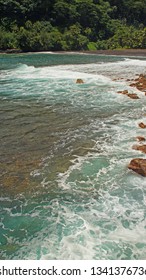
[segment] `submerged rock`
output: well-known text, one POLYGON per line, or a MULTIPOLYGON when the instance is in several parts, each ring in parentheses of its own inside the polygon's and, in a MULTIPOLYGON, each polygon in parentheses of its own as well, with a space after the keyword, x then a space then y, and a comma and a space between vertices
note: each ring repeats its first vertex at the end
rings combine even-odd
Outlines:
POLYGON ((77 79, 76 82, 76 83, 83 84, 85 82, 81 79, 77 79))
POLYGON ((134 160, 133 158, 128 166, 128 168, 139 174, 143 176, 146 176, 146 159, 136 158, 134 160))

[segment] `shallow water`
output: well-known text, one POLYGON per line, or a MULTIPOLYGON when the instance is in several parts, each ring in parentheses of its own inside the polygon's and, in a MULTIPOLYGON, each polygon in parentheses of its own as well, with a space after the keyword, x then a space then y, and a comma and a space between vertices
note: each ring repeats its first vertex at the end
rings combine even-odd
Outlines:
POLYGON ((128 164, 133 157, 146 157, 140 152, 132 149, 136 136, 146 133, 137 126, 140 121, 146 122, 146 117, 144 117, 146 100, 144 94, 129 86, 127 79, 135 78, 137 74, 145 73, 146 59, 135 57, 130 58, 126 57, 73 54, 40 54, 0 55, 1 64, 0 77, 1 88, 0 99, 0 193, 0 259, 146 259, 146 243, 145 239, 146 229, 146 179, 127 169, 128 164), (116 92, 125 89, 138 94, 141 99, 133 100, 116 92), (84 79, 84 84, 76 84, 76 78, 84 79))

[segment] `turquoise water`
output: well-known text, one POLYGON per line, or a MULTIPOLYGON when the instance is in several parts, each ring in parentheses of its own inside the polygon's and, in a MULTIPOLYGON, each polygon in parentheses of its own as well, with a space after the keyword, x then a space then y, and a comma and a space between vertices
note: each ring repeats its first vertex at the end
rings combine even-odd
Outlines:
POLYGON ((127 165, 133 157, 146 157, 139 151, 133 150, 132 146, 136 143, 136 136, 146 136, 146 132, 137 126, 140 121, 146 122, 145 112, 146 99, 145 95, 134 88, 130 87, 128 79, 135 78, 137 74, 145 73, 146 65, 146 59, 137 57, 104 56, 69 53, 56 54, 48 53, 35 54, 0 55, 0 137, 1 141, 0 148, 0 259, 108 259, 146 259, 146 179, 127 169, 127 165), (137 93, 140 99, 133 100, 116 92, 125 89, 137 93), (84 79, 84 84, 76 84, 76 78, 84 79))

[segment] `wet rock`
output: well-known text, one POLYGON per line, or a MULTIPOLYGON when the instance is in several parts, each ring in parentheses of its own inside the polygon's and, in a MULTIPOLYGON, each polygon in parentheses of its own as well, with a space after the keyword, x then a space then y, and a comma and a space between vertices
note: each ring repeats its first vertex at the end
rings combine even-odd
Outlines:
POLYGON ((126 95, 132 99, 139 99, 138 95, 134 93, 129 94, 131 93, 129 93, 126 95))
POLYGON ((121 91, 116 92, 122 94, 127 95, 128 94, 128 90, 124 90, 122 91, 121 91))
POLYGON ((146 153, 146 145, 142 145, 138 146, 139 145, 133 145, 133 147, 132 148, 136 150, 138 150, 144 153, 146 153))
POLYGON ((114 78, 113 81, 121 80, 125 78, 119 78, 121 77, 117 78, 114 78))
POLYGON ((121 93, 124 94, 128 94, 128 90, 125 90, 121 93))
POLYGON ((131 83, 130 86, 132 87, 136 87, 136 84, 135 83, 131 83))
POLYGON ((141 142, 146 140, 145 137, 141 136, 138 136, 136 137, 137 141, 141 142))
POLYGON ((139 78, 137 78, 133 80, 137 82, 138 80, 139 82, 139 78))
POLYGON ((76 83, 81 84, 85 83, 84 82, 82 79, 78 79, 77 78, 76 83))
POLYGON ((140 74, 139 77, 134 80, 134 83, 130 84, 130 86, 135 87, 139 90, 142 91, 144 91, 145 93, 146 89, 146 75, 142 74, 140 74))
POLYGON ((129 93, 128 90, 124 90, 122 91, 118 91, 117 93, 126 95, 132 99, 139 99, 138 95, 134 93, 129 93))
POLYGON ((134 160, 133 158, 128 166, 128 168, 139 174, 143 176, 146 176, 146 159, 136 158, 134 160))
POLYGON ((142 129, 146 128, 146 124, 145 124, 142 122, 138 124, 140 128, 144 128, 142 129))

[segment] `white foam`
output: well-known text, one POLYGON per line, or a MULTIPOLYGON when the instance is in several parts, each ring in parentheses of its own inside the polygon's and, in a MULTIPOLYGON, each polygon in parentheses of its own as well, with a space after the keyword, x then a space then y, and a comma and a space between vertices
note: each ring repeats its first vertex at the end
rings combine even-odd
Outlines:
MULTIPOLYGON (((56 197, 51 199, 48 193, 48 201, 39 201, 39 207, 32 207, 31 213, 22 215, 34 218, 38 218, 36 225, 43 222, 43 228, 34 234, 33 239, 21 242, 22 247, 15 256, 21 259, 54 259, 101 259, 118 257, 116 252, 119 252, 119 259, 124 258, 126 255, 124 247, 132 248, 133 252, 130 258, 135 254, 137 258, 144 257, 146 248, 145 239, 145 205, 146 201, 145 184, 145 179, 135 174, 135 177, 127 168, 128 163, 134 155, 139 156, 140 152, 131 149, 134 139, 133 137, 139 134, 138 122, 146 120, 141 118, 141 112, 145 110, 145 103, 144 99, 135 102, 129 99, 125 103, 125 97, 115 93, 118 87, 125 87, 125 81, 116 82, 112 82, 108 76, 119 75, 123 70, 123 75, 132 74, 140 68, 142 72, 146 65, 146 61, 127 59, 125 61, 99 64, 98 63, 85 65, 67 65, 35 68, 33 66, 21 65, 16 69, 7 73, 10 78, 14 78, 26 80, 35 80, 40 81, 40 90, 42 85, 42 79, 46 80, 45 86, 46 94, 50 88, 49 95, 54 94, 53 98, 54 102, 60 101, 62 97, 67 98, 68 103, 81 108, 94 108, 97 115, 102 107, 103 116, 95 118, 82 128, 81 132, 79 128, 73 130, 71 134, 65 134, 71 139, 76 139, 80 131, 82 137, 86 139, 88 133, 92 133, 95 142, 95 146, 92 151, 85 156, 80 156, 76 155, 69 169, 64 173, 59 174, 57 180, 59 191, 57 190, 56 197), (86 83, 82 85, 75 84, 75 78, 80 78, 84 79, 86 83), (61 81, 68 81, 67 92, 57 92, 58 88, 61 89, 67 84, 61 81), (136 248, 136 243, 144 243, 144 248, 136 248), (50 81, 56 82, 56 87, 52 85, 50 81), (125 111, 118 111, 124 107, 125 111), (105 116, 108 110, 109 115, 105 116), (85 95, 82 94, 82 88, 85 95)), ((49 189, 49 182, 44 176, 39 188, 44 191, 43 187, 49 189)), ((12 214, 11 208, 4 208, 9 217, 20 216, 21 213, 12 214)), ((31 173, 34 177, 40 175, 41 168, 31 173)), ((22 206, 27 208, 27 202, 22 206)), ((61 147, 64 147, 65 143, 64 141, 61 147)), ((6 199, 0 198, 1 202, 6 199)), ((47 165, 45 172, 48 172, 47 165)), ((13 242, 17 241, 17 237, 13 242)), ((55 197, 55 190, 53 194, 55 197)))
POLYGON ((145 233, 145 221, 146 223, 145 219, 143 222, 139 222, 133 229, 127 229, 120 226, 112 233, 109 234, 108 238, 112 240, 118 241, 122 241, 130 244, 130 243, 134 244, 139 243, 144 243, 146 246, 145 233))
POLYGON ((19 79, 39 79, 37 80, 44 79, 48 79, 48 81, 52 79, 55 81, 56 80, 64 80, 68 79, 73 81, 75 82, 77 78, 83 79, 85 83, 87 83, 95 80, 101 83, 110 82, 110 79, 102 75, 94 73, 86 73, 83 68, 79 66, 75 67, 73 65, 67 66, 61 65, 63 66, 51 66, 39 68, 32 67, 34 66, 21 65, 16 69, 12 71, 9 71, 8 75, 11 77, 19 79), (78 69, 73 69, 76 68, 78 69))

